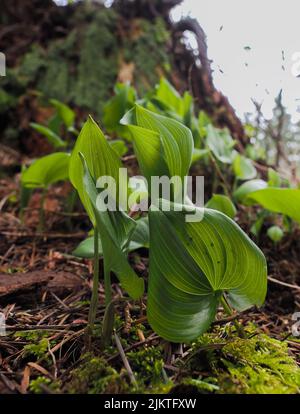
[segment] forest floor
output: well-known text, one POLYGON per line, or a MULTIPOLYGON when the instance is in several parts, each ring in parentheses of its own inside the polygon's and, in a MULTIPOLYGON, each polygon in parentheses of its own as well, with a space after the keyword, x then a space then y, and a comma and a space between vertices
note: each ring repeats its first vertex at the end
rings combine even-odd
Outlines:
MULTIPOLYGON (((180 346, 165 342, 153 332, 147 322, 146 313, 146 297, 140 302, 124 302, 117 306, 116 335, 120 340, 129 368, 124 367, 124 359, 114 343, 105 350, 100 349, 100 322, 104 312, 104 290, 101 283, 99 291, 100 304, 97 316, 98 323, 91 342, 87 337, 86 330, 92 283, 92 261, 73 256, 72 251, 86 236, 90 228, 88 219, 83 212, 65 214, 64 203, 70 188, 69 184, 57 185, 50 190, 45 203, 46 226, 43 232, 36 232, 39 216, 38 210, 41 194, 35 192, 25 213, 23 225, 20 220, 18 200, 19 186, 19 173, 0 178, 0 310, 6 317, 6 336, 0 336, 0 393, 94 393, 151 392, 156 393, 193 391, 219 393, 265 393, 272 392, 295 393, 300 391, 300 366, 300 340, 291 334, 292 314, 300 310, 300 231, 296 230, 275 247, 270 240, 262 238, 258 243, 266 255, 269 272, 268 296, 264 306, 258 310, 254 308, 233 317, 225 316, 220 308, 215 322, 209 331, 193 344, 180 346), (232 322, 235 317, 243 325, 248 339, 239 338, 232 322)), ((145 248, 130 254, 130 261, 136 272, 147 280, 148 264, 148 253, 145 248)), ((249 233, 249 217, 256 211, 239 209, 238 222, 249 233)), ((112 287, 115 297, 124 296, 115 279, 112 287)))

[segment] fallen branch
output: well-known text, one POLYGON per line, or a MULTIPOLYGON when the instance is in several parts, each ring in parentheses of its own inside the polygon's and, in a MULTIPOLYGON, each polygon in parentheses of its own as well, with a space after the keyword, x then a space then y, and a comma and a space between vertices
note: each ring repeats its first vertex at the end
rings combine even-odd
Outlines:
POLYGON ((268 276, 268 280, 279 285, 280 285, 294 289, 300 291, 300 286, 291 284, 284 282, 283 282, 272 277, 268 276))

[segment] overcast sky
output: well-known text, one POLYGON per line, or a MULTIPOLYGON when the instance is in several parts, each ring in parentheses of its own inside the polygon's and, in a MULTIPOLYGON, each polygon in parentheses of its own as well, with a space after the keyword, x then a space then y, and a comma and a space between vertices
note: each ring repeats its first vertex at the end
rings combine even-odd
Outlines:
MULTIPOLYGON (((283 88, 283 99, 294 119, 300 119, 300 112, 296 112, 300 102, 300 79, 292 74, 293 61, 292 57, 294 53, 299 52, 297 60, 300 63, 300 0, 294 0, 201 0, 184 0, 181 6, 175 9, 173 13, 174 18, 178 19, 182 15, 190 15, 198 19, 207 35, 209 57, 213 60, 215 85, 230 98, 230 101, 240 115, 253 109, 251 97, 263 103, 263 109, 266 116, 270 117, 275 95, 283 88), (286 60, 282 62, 282 50, 286 60), (251 47, 250 51, 244 48, 251 47)), ((300 65, 298 65, 298 73, 300 73, 300 65)))

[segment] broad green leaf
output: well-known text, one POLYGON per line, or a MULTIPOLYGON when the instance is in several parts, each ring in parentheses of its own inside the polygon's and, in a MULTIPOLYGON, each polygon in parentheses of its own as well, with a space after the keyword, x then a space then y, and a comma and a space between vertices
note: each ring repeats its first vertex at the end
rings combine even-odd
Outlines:
POLYGON ((211 122, 210 118, 208 116, 204 111, 200 111, 198 118, 198 125, 200 137, 202 139, 206 137, 207 135, 207 126, 212 123, 211 122))
POLYGON ((210 150, 208 149, 202 149, 194 148, 192 158, 192 164, 193 164, 199 160, 203 158, 210 153, 210 150))
MULTIPOLYGON (((142 247, 149 247, 149 237, 148 218, 143 218, 136 221, 136 226, 132 234, 130 242, 128 246, 128 251, 133 251, 142 247)), ((94 258, 94 237, 89 237, 82 241, 72 253, 75 256, 85 258, 94 258)), ((103 255, 103 251, 101 242, 101 238, 99 236, 99 255, 101 256, 103 255)))
POLYGON ((186 222, 185 217, 192 207, 185 207, 183 211, 163 211, 163 201, 160 209, 152 207, 149 213, 150 241, 150 268, 147 309, 149 322, 153 329, 162 337, 173 342, 187 342, 196 338, 206 330, 214 319, 221 294, 226 291, 228 302, 239 311, 249 308, 253 305, 261 305, 265 299, 267 282, 266 260, 262 252, 237 225, 234 221, 222 213, 212 209, 204 209, 204 216, 201 222, 186 222))
POLYGON ((36 123, 30 123, 30 126, 35 130, 46 137, 49 143, 55 148, 59 148, 66 147, 67 144, 53 131, 49 128, 43 125, 36 123))
POLYGON ((280 176, 274 169, 270 168, 268 170, 268 186, 271 187, 280 187, 282 183, 282 180, 280 176))
POLYGON ((135 250, 142 247, 149 247, 149 224, 148 217, 144 217, 136 221, 136 226, 132 234, 132 237, 129 246, 129 250, 135 250))
POLYGON ((207 137, 206 141, 207 145, 217 159, 223 163, 231 164, 233 160, 233 147, 235 142, 232 138, 227 130, 219 130, 212 126, 213 125, 208 125, 206 129, 207 129, 207 137))
POLYGON ((51 105, 55 107, 58 115, 61 119, 67 128, 71 128, 74 124, 75 118, 75 113, 70 107, 63 103, 55 99, 51 99, 50 101, 51 105))
POLYGON ((134 144, 134 148, 142 172, 149 182, 150 177, 156 175, 160 176, 164 175, 168 175, 169 177, 178 176, 183 179, 188 173, 191 163, 193 148, 193 138, 190 130, 180 123, 174 120, 152 112, 137 105, 122 118, 121 122, 126 125, 131 133, 134 144))
POLYGON ((29 188, 47 188, 49 185, 59 181, 68 180, 68 171, 70 158, 69 154, 62 152, 58 152, 43 157, 37 160, 30 165, 26 170, 22 172, 21 181, 23 186, 29 188))
POLYGON ((117 83, 114 89, 115 95, 105 104, 103 109, 104 113, 103 118, 103 123, 107 131, 111 132, 114 131, 118 133, 120 132, 120 128, 124 128, 120 124, 120 120, 129 109, 132 108, 136 100, 136 93, 133 87, 127 84, 117 83))
POLYGON ((256 169, 250 159, 243 156, 237 153, 233 161, 233 170, 235 175, 237 179, 244 180, 250 180, 256 177, 257 173, 256 169))
MULTIPOLYGON (((234 192, 234 197, 237 201, 242 203, 246 203, 246 199, 248 195, 252 192, 266 188, 268 185, 266 182, 260 179, 255 179, 257 180, 251 180, 244 183, 234 192)), ((251 205, 251 202, 247 203, 251 205)))
POLYGON ((262 180, 252 180, 243 184, 235 191, 234 196, 236 200, 246 205, 253 205, 258 204, 267 210, 285 215, 300 223, 300 189, 299 189, 268 187, 268 184, 262 180))
POLYGON ((58 116, 57 111, 49 120, 47 126, 47 127, 58 135, 59 135, 60 131, 61 123, 62 122, 60 117, 58 116))
POLYGON ((83 156, 81 154, 84 167, 83 182, 86 193, 90 200, 93 209, 97 227, 100 235, 104 261, 104 269, 109 272, 113 271, 117 276, 122 286, 133 299, 137 299, 144 293, 144 283, 143 279, 138 277, 127 261, 126 252, 134 230, 136 225, 135 221, 122 211, 105 211, 98 198, 98 193, 94 182, 83 156))
POLYGON ((169 83, 167 79, 163 78, 161 78, 160 82, 156 89, 155 96, 155 98, 165 105, 166 108, 168 108, 183 117, 184 116, 183 103, 183 99, 174 87, 169 83))
POLYGON ((122 140, 112 140, 114 141, 109 141, 110 146, 112 147, 119 157, 121 157, 125 155, 128 151, 128 149, 124 141, 122 140))
POLYGON ((246 147, 246 155, 251 159, 255 161, 258 160, 266 160, 266 149, 263 147, 262 146, 260 142, 259 141, 254 144, 248 144, 246 147))
POLYGON ((146 101, 144 106, 151 111, 155 112, 181 122, 186 126, 191 129, 195 145, 199 145, 201 139, 198 126, 198 121, 194 114, 193 98, 187 91, 181 96, 165 78, 162 78, 158 86, 157 86, 154 94, 150 94, 150 97, 146 101))
POLYGON ((300 223, 300 189, 278 188, 269 187, 267 188, 249 193, 246 199, 246 203, 258 204, 269 211, 286 215, 300 223))
POLYGON ((109 176, 115 179, 117 188, 118 188, 119 178, 119 169, 121 165, 119 158, 117 154, 106 139, 99 127, 90 116, 84 125, 78 137, 71 155, 69 171, 70 179, 73 185, 77 190, 80 198, 92 222, 95 223, 93 211, 89 198, 84 188, 82 179, 83 175, 83 168, 79 153, 83 154, 90 172, 94 180, 96 180, 102 176, 109 176))
POLYGON ((181 122, 190 128, 192 127, 193 111, 193 97, 186 91, 182 97, 166 78, 161 78, 159 85, 156 88, 154 96, 151 100, 161 111, 166 112, 162 115, 166 115, 181 122))
POLYGON ((211 198, 206 204, 205 207, 216 210, 220 211, 225 214, 232 219, 235 217, 237 211, 236 210, 235 206, 230 199, 230 198, 224 195, 214 194, 211 198))
POLYGON ((161 140, 159 134, 148 129, 133 125, 130 125, 128 128, 132 136, 133 141, 134 145, 134 151, 137 157, 140 169, 143 175, 147 180, 149 188, 150 190, 151 178, 153 176, 158 176, 169 175, 168 167, 163 157, 162 152, 162 147, 161 140))

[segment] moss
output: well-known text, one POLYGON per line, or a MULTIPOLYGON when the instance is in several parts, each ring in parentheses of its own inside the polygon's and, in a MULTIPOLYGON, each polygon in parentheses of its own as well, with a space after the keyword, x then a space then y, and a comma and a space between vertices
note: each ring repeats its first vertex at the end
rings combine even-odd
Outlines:
POLYGON ((71 379, 67 386, 66 391, 70 393, 89 394, 116 393, 124 393, 130 389, 126 379, 126 375, 121 375, 113 368, 107 365, 106 361, 100 357, 96 357, 89 353, 83 356, 80 367, 72 371, 71 379))
MULTIPOLYGON (((287 343, 271 338, 264 334, 260 333, 251 335, 248 328, 249 337, 244 339, 233 336, 225 337, 229 334, 223 330, 218 332, 202 335, 193 345, 191 356, 186 365, 191 371, 206 370, 213 374, 208 378, 204 379, 200 377, 191 379, 199 381, 200 388, 202 387, 203 381, 211 383, 215 381, 216 388, 210 392, 223 393, 264 394, 291 394, 300 392, 300 370, 297 364, 289 354, 287 343)), ((254 327, 250 327, 251 333, 254 327)))
MULTIPOLYGON (((19 136, 19 132, 16 128, 8 127, 5 131, 5 140, 6 138, 7 142, 11 142, 15 141, 18 137, 19 136)), ((1 103, 0 105, 0 114, 1 112, 1 103)), ((0 93, 1 95, 1 91, 0 93)))
POLYGON ((221 376, 220 381, 222 383, 221 392, 230 393, 281 394, 300 393, 300 370, 296 363, 288 353, 288 349, 287 344, 261 334, 248 340, 238 339, 224 347, 222 351, 223 355, 222 360, 228 371, 228 372, 221 376))
POLYGON ((23 356, 24 358, 33 357, 37 359, 44 358, 45 361, 48 362, 50 361, 49 355, 47 355, 49 347, 53 347, 56 343, 55 339, 50 341, 47 338, 51 336, 51 332, 46 330, 30 330, 28 331, 18 331, 14 333, 14 338, 21 338, 24 340, 28 341, 28 344, 23 347, 24 352, 23 356))
POLYGON ((26 331, 18 331, 14 333, 14 337, 17 338, 22 338, 29 341, 34 342, 36 342, 50 335, 50 332, 46 330, 30 330, 26 331))
POLYGON ((149 346, 141 350, 130 352, 127 355, 129 362, 138 382, 142 387, 152 385, 150 386, 154 386, 159 384, 163 381, 162 372, 164 364, 162 356, 162 351, 160 347, 149 346))
POLYGON ((15 97, 8 93, 3 89, 0 89, 0 113, 4 112, 15 106, 17 101, 15 97))
POLYGON ((46 391, 43 389, 43 385, 50 389, 54 393, 59 391, 60 389, 61 384, 58 380, 54 381, 52 381, 48 378, 43 376, 38 376, 38 377, 30 381, 29 389, 32 393, 37 394, 42 394, 46 391))
POLYGON ((53 98, 85 108, 96 114, 101 114, 102 106, 109 97, 117 76, 118 68, 118 47, 116 34, 117 14, 111 9, 99 9, 91 14, 90 9, 79 8, 74 18, 77 26, 64 38, 52 40, 45 49, 38 45, 34 45, 24 56, 19 66, 14 71, 14 75, 10 82, 10 86, 14 90, 17 84, 25 88, 30 87, 42 92, 46 98, 53 98))
POLYGON ((77 69, 77 81, 72 94, 73 101, 80 106, 91 109, 96 113, 101 114, 102 106, 110 96, 118 71, 118 47, 117 40, 115 35, 117 18, 113 10, 109 10, 100 12, 95 15, 92 22, 83 34, 82 32, 80 60, 77 69))
POLYGON ((45 58, 43 55, 43 51, 41 47, 35 44, 30 51, 24 56, 23 60, 18 72, 19 76, 24 78, 26 84, 28 83, 37 77, 39 71, 47 67, 45 58))
MULTIPOLYGON (((155 84, 161 75, 169 71, 172 65, 168 55, 167 44, 170 36, 163 19, 158 18, 151 22, 145 19, 138 19, 130 22, 130 32, 121 37, 119 28, 123 26, 118 13, 112 8, 100 8, 90 3, 78 3, 75 9, 69 24, 70 30, 65 36, 53 38, 43 45, 35 44, 21 57, 16 67, 7 69, 7 76, 0 79, 0 114, 8 113, 8 110, 18 105, 20 96, 26 96, 29 89, 39 92, 46 103, 49 99, 54 98, 73 106, 82 108, 100 118, 103 114, 103 106, 111 96, 120 69, 125 62, 134 62, 133 81, 138 91, 142 94, 155 84)), ((4 130, 2 136, 9 140, 8 134, 4 130)))
POLYGON ((166 73, 171 67, 166 45, 169 39, 170 35, 163 20, 161 18, 157 18, 154 22, 143 20, 138 20, 140 35, 133 38, 135 39, 124 39, 124 59, 127 61, 133 61, 135 65, 135 78, 140 80, 139 82, 135 82, 138 92, 142 94, 146 92, 150 86, 154 86, 161 74, 160 71, 164 70, 166 73))
POLYGON ((48 350, 49 344, 49 342, 47 338, 43 338, 36 344, 29 344, 24 346, 24 352, 25 352, 24 356, 26 357, 30 355, 31 355, 37 358, 38 359, 44 357, 48 350))
POLYGON ((220 389, 215 378, 209 378, 211 377, 203 379, 198 379, 188 378, 184 379, 181 384, 182 385, 189 387, 200 393, 209 393, 217 391, 220 389))

